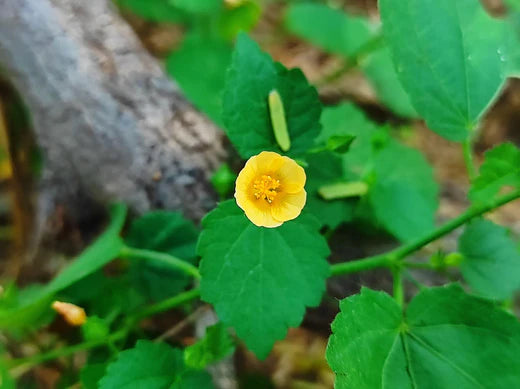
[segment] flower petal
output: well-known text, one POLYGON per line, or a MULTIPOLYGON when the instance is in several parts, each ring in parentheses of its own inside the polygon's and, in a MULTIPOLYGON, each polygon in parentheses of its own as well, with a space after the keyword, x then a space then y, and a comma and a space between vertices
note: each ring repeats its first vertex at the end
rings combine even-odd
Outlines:
POLYGON ((284 163, 280 167, 277 173, 277 177, 283 185, 282 191, 289 193, 296 193, 300 192, 303 188, 305 184, 306 180, 306 175, 304 169, 293 160, 287 157, 282 157, 284 163))
POLYGON ((252 199, 247 193, 243 192, 236 192, 235 197, 238 205, 245 213, 247 218, 254 224, 261 227, 266 227, 271 228, 280 226, 283 223, 273 218, 271 211, 271 206, 264 200, 252 199))
POLYGON ((303 188, 306 180, 305 171, 293 160, 275 153, 266 151, 250 158, 247 162, 237 178, 235 190, 235 197, 238 205, 255 225, 266 227, 276 227, 281 225, 284 221, 293 219, 299 215, 306 201, 306 193, 303 188), (265 175, 270 176, 275 180, 279 180, 280 185, 276 192, 269 199, 274 201, 269 203, 263 198, 256 198, 253 189, 253 181, 265 175))
POLYGON ((295 193, 291 193, 285 194, 276 199, 276 203, 273 203, 271 209, 271 213, 274 219, 283 222, 294 219, 299 216, 306 202, 306 191, 302 189, 300 192, 295 193))
POLYGON ((250 207, 258 207, 258 202, 256 198, 248 191, 237 190, 234 195, 235 198, 238 206, 245 211, 250 207))
POLYGON ((274 152, 264 151, 259 154, 250 158, 247 162, 244 168, 248 167, 254 170, 254 175, 268 175, 273 174, 280 169, 280 168, 284 163, 284 157, 274 152))
POLYGON ((235 197, 237 192, 246 192, 250 190, 252 183, 256 176, 256 172, 251 165, 246 164, 246 165, 240 172, 237 178, 235 185, 235 197))
POLYGON ((270 208, 263 209, 259 207, 250 206, 244 209, 246 215, 251 222, 256 225, 260 227, 265 227, 272 228, 280 226, 283 222, 275 219, 272 215, 270 208))

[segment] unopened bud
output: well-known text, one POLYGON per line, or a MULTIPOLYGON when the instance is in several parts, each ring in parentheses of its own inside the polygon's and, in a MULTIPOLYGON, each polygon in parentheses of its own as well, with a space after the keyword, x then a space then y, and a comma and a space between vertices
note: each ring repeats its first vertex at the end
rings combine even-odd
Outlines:
POLYGON ((444 261, 445 265, 451 267, 453 267, 460 266, 463 261, 464 261, 465 257, 461 253, 455 252, 449 254, 445 256, 444 261))
POLYGON ((52 308, 57 312, 64 318, 67 323, 73 326, 80 326, 85 323, 86 319, 86 314, 84 309, 80 307, 70 303, 63 302, 57 301, 53 301, 52 308))

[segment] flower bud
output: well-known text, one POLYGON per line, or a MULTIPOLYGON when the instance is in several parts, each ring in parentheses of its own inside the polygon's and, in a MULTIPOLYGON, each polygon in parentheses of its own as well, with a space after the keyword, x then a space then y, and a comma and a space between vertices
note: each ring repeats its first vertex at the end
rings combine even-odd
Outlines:
POLYGON ((57 312, 64 318, 67 323, 73 326, 80 326, 85 323, 86 319, 86 314, 84 309, 80 307, 70 303, 63 302, 57 301, 53 301, 52 308, 57 312))

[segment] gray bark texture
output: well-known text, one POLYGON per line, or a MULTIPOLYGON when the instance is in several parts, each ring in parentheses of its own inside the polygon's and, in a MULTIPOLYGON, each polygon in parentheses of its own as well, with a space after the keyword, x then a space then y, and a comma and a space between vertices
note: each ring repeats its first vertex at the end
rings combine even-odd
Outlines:
POLYGON ((56 205, 62 205, 77 217, 89 212, 85 204, 106 204, 113 201, 124 201, 138 214, 153 208, 181 209, 187 217, 197 220, 214 204, 214 194, 208 182, 209 175, 225 156, 221 132, 187 102, 156 61, 147 53, 134 33, 108 0, 0 0, 0 66, 20 93, 31 114, 35 135, 44 157, 44 171, 38 187, 40 215, 49 215, 56 205))
MULTIPOLYGON (((137 214, 155 208, 177 209, 193 220, 199 220, 215 203, 215 196, 209 182, 209 176, 225 157, 222 132, 188 103, 154 58, 149 55, 128 25, 120 17, 109 0, 0 0, 0 67, 21 95, 31 115, 36 139, 44 155, 44 171, 39 183, 35 234, 37 242, 46 219, 58 205, 63 207, 76 219, 86 218, 96 205, 105 205, 114 201, 124 201, 137 214)), ((225 368, 226 374, 212 374, 219 388, 234 388, 233 365, 228 361, 218 365, 225 368)))

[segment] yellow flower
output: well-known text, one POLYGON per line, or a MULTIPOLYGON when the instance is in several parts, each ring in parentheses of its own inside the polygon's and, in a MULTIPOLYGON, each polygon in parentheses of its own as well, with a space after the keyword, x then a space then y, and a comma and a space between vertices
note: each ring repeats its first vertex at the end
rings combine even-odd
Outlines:
POLYGON ((300 213, 306 202, 306 193, 304 189, 306 178, 304 169, 291 159, 273 152, 263 152, 249 159, 240 173, 236 181, 235 196, 238 206, 243 210, 250 221, 259 226, 272 228, 280 226, 284 222, 296 218, 300 213))
POLYGON ((84 309, 80 307, 70 303, 63 302, 57 301, 53 301, 52 308, 57 312, 64 318, 67 323, 73 326, 80 326, 84 324, 86 320, 86 314, 84 309))

